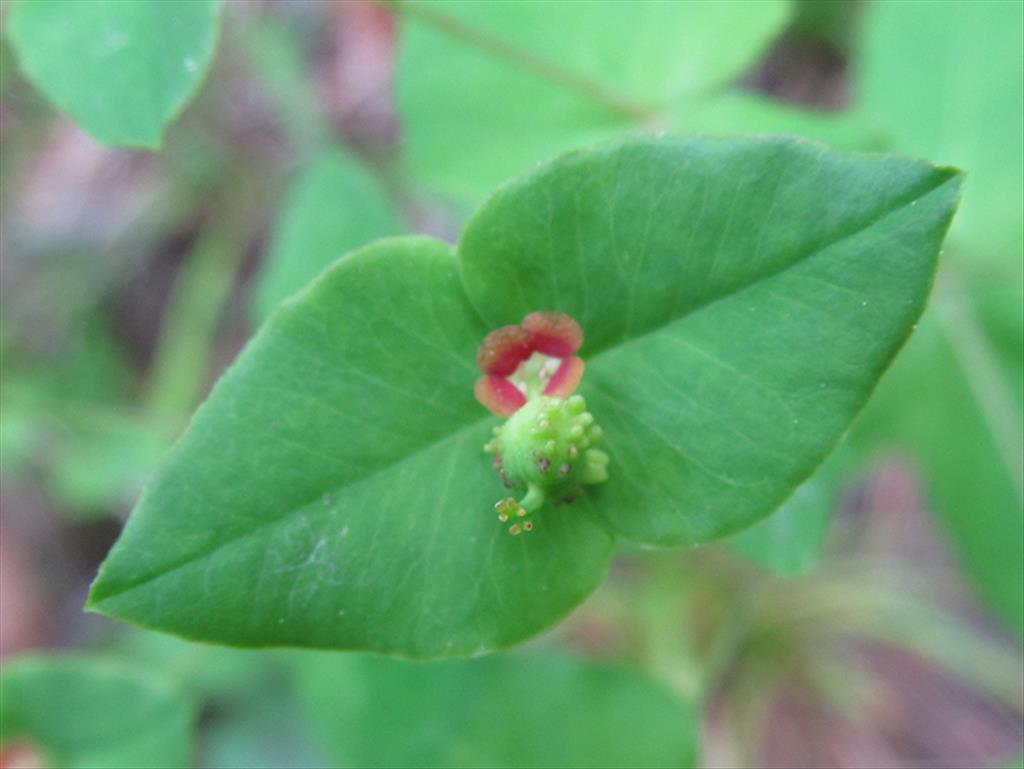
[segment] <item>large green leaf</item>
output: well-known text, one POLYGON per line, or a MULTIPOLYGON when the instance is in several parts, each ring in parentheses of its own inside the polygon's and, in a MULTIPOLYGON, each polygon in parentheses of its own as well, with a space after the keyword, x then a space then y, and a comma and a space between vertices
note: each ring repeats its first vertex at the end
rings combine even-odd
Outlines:
POLYGON ((562 616, 600 582, 611 548, 611 536, 593 521, 586 502, 571 516, 554 517, 544 536, 529 542, 514 540, 493 519, 493 505, 500 487, 481 448, 495 423, 473 399, 475 348, 486 331, 464 297, 453 248, 433 240, 412 238, 382 242, 346 257, 297 298, 279 308, 200 409, 185 437, 147 490, 93 590, 93 604, 112 614, 191 637, 240 644, 372 648, 422 656, 463 654, 519 641, 562 616))
POLYGON ((785 503, 770 516, 731 538, 728 543, 734 552, 782 576, 796 576, 808 573, 816 563, 831 519, 832 492, 834 488, 815 475, 803 483, 785 503))
POLYGON ((460 246, 466 291, 490 327, 512 322, 538 307, 563 310, 579 320, 588 334, 582 353, 589 363, 581 391, 603 427, 617 480, 598 489, 599 510, 627 537, 648 543, 683 544, 715 538, 747 526, 779 505, 831 449, 920 315, 931 282, 936 255, 957 199, 958 180, 952 171, 886 157, 833 155, 817 145, 785 141, 635 141, 570 156, 497 193, 467 225, 460 246))
POLYGON ((108 769, 154 767, 179 767, 188 765, 194 708, 182 695, 161 681, 128 667, 88 658, 40 658, 30 657, 8 662, 0 675, 0 743, 25 743, 42 752, 48 760, 47 765, 72 768, 108 769))
POLYGON ((917 319, 929 288, 936 253, 956 203, 956 173, 894 158, 842 156, 811 144, 779 140, 705 141, 636 139, 570 155, 503 189, 469 223, 458 249, 418 237, 383 241, 344 258, 275 312, 218 385, 144 495, 93 588, 90 605, 106 613, 194 638, 239 644, 368 648, 420 657, 464 654, 507 646, 555 622, 600 582, 616 531, 644 543, 688 544, 724 536, 768 514, 806 478, 834 444, 917 319), (472 398, 475 348, 487 331, 539 309, 568 311, 583 324, 588 367, 582 390, 607 435, 611 479, 570 506, 544 512, 529 537, 511 538, 494 519, 492 504, 503 492, 481 449, 495 423, 472 398))
POLYGON ((394 210, 379 183, 368 171, 342 151, 335 149, 321 153, 304 172, 291 193, 282 212, 273 244, 255 289, 252 313, 262 321, 277 303, 304 286, 339 256, 380 237, 396 234, 402 229, 394 210))
POLYGON ((212 59, 216 42, 219 5, 218 0, 34 0, 15 4, 8 21, 8 32, 22 70, 37 87, 96 139, 106 144, 154 148, 159 146, 165 128, 194 94, 212 59))
POLYGON ((503 179, 559 152, 645 124, 661 123, 659 111, 727 83, 749 66, 785 23, 789 9, 785 2, 570 2, 459 2, 402 4, 404 10, 397 86, 407 153, 414 172, 436 190, 461 203, 475 203, 503 179))
POLYGON ((300 690, 313 725, 333 760, 343 766, 386 767, 469 767, 492 766, 539 767, 687 767, 695 765, 698 720, 693 710, 654 682, 628 670, 551 655, 498 656, 475 660, 420 664, 359 655, 316 654, 302 656, 299 669, 300 690))

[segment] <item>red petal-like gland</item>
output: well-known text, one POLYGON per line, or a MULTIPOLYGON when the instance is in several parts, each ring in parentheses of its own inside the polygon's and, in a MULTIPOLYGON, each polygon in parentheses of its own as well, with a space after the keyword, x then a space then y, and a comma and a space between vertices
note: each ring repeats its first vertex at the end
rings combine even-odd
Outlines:
POLYGON ((478 379, 474 388, 474 395, 479 402, 496 415, 506 417, 510 416, 527 402, 522 392, 507 380, 499 376, 491 375, 478 379))
POLYGON ((567 358, 573 355, 581 346, 583 339, 582 329, 573 318, 563 313, 555 312, 535 312, 528 315, 523 319, 522 328, 529 332, 532 338, 532 346, 535 351, 557 358, 567 358))
POLYGON ((533 351, 530 333, 519 326, 504 326, 493 331, 484 338, 477 352, 477 365, 482 372, 489 375, 506 376, 514 373, 520 363, 529 358, 533 351))
POLYGON ((549 381, 544 391, 545 395, 566 398, 573 393, 581 381, 584 371, 584 361, 578 357, 572 357, 563 361, 549 381))

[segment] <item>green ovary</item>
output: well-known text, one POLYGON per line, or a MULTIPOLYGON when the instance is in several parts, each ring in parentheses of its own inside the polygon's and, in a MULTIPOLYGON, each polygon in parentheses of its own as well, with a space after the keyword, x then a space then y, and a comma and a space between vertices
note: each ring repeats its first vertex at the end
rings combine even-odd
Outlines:
MULTIPOLYGON (((500 427, 495 428, 495 438, 484 447, 486 451, 495 455, 495 465, 508 487, 527 491, 518 503, 512 498, 505 499, 496 506, 500 520, 521 519, 538 510, 547 501, 557 504, 572 501, 585 485, 597 484, 607 480, 608 455, 594 447, 601 440, 602 431, 586 408, 585 400, 578 394, 567 399, 545 396, 532 398, 500 427)), ((510 530, 514 534, 532 529, 533 524, 514 522, 510 530)))

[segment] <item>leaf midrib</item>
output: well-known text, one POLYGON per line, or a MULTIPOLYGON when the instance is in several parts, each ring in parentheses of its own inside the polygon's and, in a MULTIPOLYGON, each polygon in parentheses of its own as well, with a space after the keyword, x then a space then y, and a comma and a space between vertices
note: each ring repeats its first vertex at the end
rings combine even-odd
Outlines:
MULTIPOLYGON (((684 319, 706 310, 721 302, 737 296, 752 286, 780 275, 800 265, 825 250, 864 233, 881 222, 948 184, 958 177, 954 169, 936 167, 933 174, 912 187, 895 202, 889 200, 884 207, 874 212, 836 237, 815 246, 776 270, 760 275, 754 280, 671 316, 644 332, 598 349, 590 358, 589 365, 593 366, 602 356, 641 341, 684 319)), ((128 592, 210 556, 233 543, 241 541, 272 526, 283 522, 300 513, 325 493, 322 489, 306 501, 286 511, 278 517, 264 521, 237 536, 221 541, 206 550, 183 557, 152 574, 144 575, 100 596, 96 595, 97 587, 102 587, 102 571, 87 602, 86 608, 98 608, 103 602, 128 592)), ((329 490, 334 493, 369 482, 378 476, 446 443, 464 438, 465 434, 494 419, 489 415, 461 425, 456 429, 427 443, 413 448, 400 458, 349 482, 329 490)))
POLYGON ((634 124, 641 125, 658 117, 659 110, 655 106, 641 102, 577 70, 560 65, 533 52, 473 27, 450 15, 425 8, 420 3, 405 1, 392 3, 401 13, 410 16, 445 34, 492 56, 519 66, 549 83, 612 109, 634 124))

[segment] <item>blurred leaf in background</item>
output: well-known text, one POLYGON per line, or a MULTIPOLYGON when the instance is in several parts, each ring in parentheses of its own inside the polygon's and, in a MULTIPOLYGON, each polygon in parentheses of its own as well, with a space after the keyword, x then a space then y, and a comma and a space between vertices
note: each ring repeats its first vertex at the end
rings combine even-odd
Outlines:
POLYGON ((160 145, 165 127, 178 114, 202 82, 215 51, 220 0, 89 0, 35 0, 15 3, 7 26, 20 66, 28 78, 56 104, 99 141, 104 144, 156 148, 160 145))
POLYGON ((203 734, 196 765, 208 769, 279 769, 286 766, 307 769, 336 766, 327 760, 312 734, 313 730, 288 677, 257 677, 242 696, 212 702, 208 709, 209 720, 203 734))
POLYGON ((70 334, 49 357, 41 359, 17 349, 7 350, 0 399, 3 411, 0 424, 4 455, 2 475, 10 481, 38 471, 58 509, 82 516, 106 516, 129 507, 167 443, 140 415, 122 407, 130 397, 134 376, 123 348, 112 334, 105 318, 98 314, 84 315, 69 327, 70 334))
POLYGON ((316 157, 297 180, 280 213, 273 242, 253 293, 252 313, 257 322, 264 320, 278 303, 310 282, 326 267, 345 254, 376 239, 401 233, 402 226, 385 192, 375 177, 348 153, 340 148, 332 148, 316 157))
POLYGON ((981 268, 985 260, 1017 271, 1002 272, 1003 276, 1019 275, 1024 236, 1021 218, 1024 201, 1024 76, 1020 57, 1024 46, 1024 3, 996 0, 931 1, 910 3, 884 2, 870 7, 858 49, 856 90, 863 110, 890 135, 892 150, 957 165, 967 170, 963 204, 951 231, 953 258, 981 268))
POLYGON ((734 552, 782 576, 798 576, 808 574, 816 565, 838 502, 839 481, 843 470, 851 461, 848 447, 840 446, 811 477, 804 481, 782 505, 768 517, 735 535, 727 541, 734 552))
POLYGON ((29 657, 7 662, 0 674, 0 743, 24 743, 48 765, 67 767, 103 767, 111 769, 141 769, 147 767, 183 767, 190 763, 192 729, 195 718, 194 707, 183 695, 161 680, 122 664, 84 657, 29 657))
POLYGON ((271 651, 250 651, 193 644, 174 637, 133 628, 125 628, 103 645, 104 651, 150 669, 159 669, 174 679, 187 698, 202 705, 201 723, 194 765, 207 769, 275 767, 319 767, 328 765, 315 743, 297 700, 290 663, 292 655, 271 651))
POLYGON ((960 164, 968 171, 962 209, 955 220, 931 307, 907 348, 881 386, 852 437, 867 452, 899 446, 922 464, 935 511, 951 535, 966 569, 987 601, 1018 634, 1024 635, 1024 366, 1024 73, 1020 60, 1024 37, 1024 4, 1012 2, 875 3, 867 14, 858 50, 857 87, 863 111, 890 134, 894 150, 960 164))
POLYGON ((53 447, 50 489, 62 507, 84 516, 105 516, 127 510, 137 497, 153 469, 168 447, 167 439, 143 421, 111 415, 90 424, 87 416, 69 418, 71 424, 80 419, 85 423, 73 431, 59 447, 53 447))
POLYGON ((690 767, 695 766, 699 723, 694 711, 669 691, 642 674, 611 665, 583 662, 561 654, 536 653, 424 664, 361 655, 303 654, 295 658, 300 694, 307 713, 326 750, 337 765, 376 767, 401 766, 447 767, 502 766, 531 767, 690 767))
POLYGON ((752 64, 788 19, 788 4, 770 0, 756 3, 685 2, 671 3, 487 2, 403 3, 399 6, 402 23, 397 89, 404 130, 404 149, 414 177, 464 207, 474 204, 501 182, 551 156, 638 127, 657 123, 662 110, 698 99, 729 82, 752 64))

